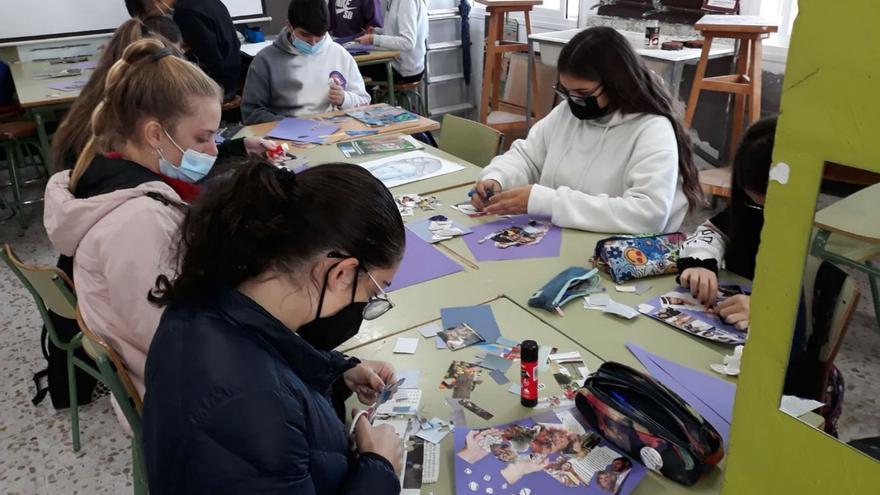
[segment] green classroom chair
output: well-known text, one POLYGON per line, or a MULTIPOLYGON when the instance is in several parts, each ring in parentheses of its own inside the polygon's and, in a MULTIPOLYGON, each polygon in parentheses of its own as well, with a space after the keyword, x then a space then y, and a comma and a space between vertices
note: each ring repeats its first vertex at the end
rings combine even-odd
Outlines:
POLYGON ((32 296, 46 328, 48 337, 53 344, 66 352, 68 383, 70 398, 70 413, 73 447, 74 451, 80 451, 80 437, 78 411, 78 399, 75 368, 79 368, 98 380, 102 381, 99 371, 73 353, 82 346, 82 334, 78 334, 65 343, 60 339, 49 315, 49 311, 72 320, 76 318, 76 297, 73 292, 73 283, 64 272, 55 267, 38 266, 22 263, 14 253, 8 244, 4 244, 0 255, 9 267, 22 283, 32 296))
POLYGON ((142 421, 143 405, 142 400, 118 354, 106 342, 91 331, 84 322, 79 312, 76 310, 76 318, 83 336, 82 345, 86 352, 96 363, 100 372, 102 382, 108 387, 123 413, 128 423, 132 433, 131 443, 132 457, 132 476, 135 495, 144 495, 148 493, 148 486, 142 440, 142 421))
POLYGON ((11 206, 17 216, 21 228, 25 229, 28 225, 29 221, 24 211, 24 207, 42 201, 42 196, 38 199, 25 200, 23 196, 23 186, 36 182, 44 182, 48 179, 47 162, 37 136, 37 125, 31 121, 0 122, 0 148, 2 148, 8 174, 9 182, 2 185, 11 188, 13 201, 11 206), (34 177, 26 178, 21 175, 28 164, 34 169, 34 177))
POLYGON ((499 153, 503 138, 503 134, 497 130, 478 122, 453 115, 447 114, 443 118, 439 143, 439 149, 477 166, 484 167, 499 153))

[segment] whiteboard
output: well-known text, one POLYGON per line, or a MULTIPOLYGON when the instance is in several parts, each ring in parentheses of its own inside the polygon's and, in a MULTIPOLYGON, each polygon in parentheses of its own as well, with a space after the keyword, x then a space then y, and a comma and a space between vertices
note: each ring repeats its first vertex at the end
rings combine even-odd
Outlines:
MULTIPOLYGON (((0 0, 0 43, 50 38, 57 38, 109 32, 129 18, 125 5, 123 0, 0 0)), ((221 0, 228 8, 233 18, 260 17, 264 15, 264 0, 221 0)))

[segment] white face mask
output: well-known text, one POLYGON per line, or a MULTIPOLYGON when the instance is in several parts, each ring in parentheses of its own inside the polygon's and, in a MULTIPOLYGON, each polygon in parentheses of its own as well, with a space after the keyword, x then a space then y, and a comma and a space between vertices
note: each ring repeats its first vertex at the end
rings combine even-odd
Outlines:
POLYGON ((183 150, 174 140, 163 127, 163 131, 172 143, 181 151, 182 155, 180 166, 175 166, 166 159, 160 148, 156 148, 159 155, 159 168, 161 173, 170 178, 190 183, 194 183, 204 178, 212 169, 217 157, 196 151, 191 149, 183 150))

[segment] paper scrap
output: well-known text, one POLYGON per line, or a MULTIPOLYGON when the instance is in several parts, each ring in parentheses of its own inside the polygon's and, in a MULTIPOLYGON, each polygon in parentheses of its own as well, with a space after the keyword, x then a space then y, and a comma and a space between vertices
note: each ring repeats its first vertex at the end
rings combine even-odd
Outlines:
POLYGON ((448 348, 444 340, 438 336, 436 336, 435 339, 436 349, 446 349, 448 348))
POLYGON ((576 352, 557 353, 549 355, 548 359, 561 362, 568 361, 577 361, 582 360, 580 353, 575 351, 576 352))
POLYGON ((796 418, 825 405, 824 403, 817 401, 808 399, 804 399, 789 395, 783 395, 781 401, 780 410, 796 418))
POLYGON ((635 286, 631 286, 615 285, 615 290, 618 292, 631 293, 635 293, 636 289, 635 286))
POLYGON ((502 385, 510 382, 505 373, 497 369, 490 372, 489 374, 497 384, 502 385))
POLYGON ((790 174, 790 168, 788 164, 781 162, 779 162, 769 170, 769 180, 777 182, 784 185, 788 183, 789 178, 790 174))
POLYGON ((519 345, 520 345, 520 343, 511 339, 501 336, 496 341, 497 344, 507 347, 515 347, 519 345))
MULTIPOLYGON (((521 384, 519 383, 513 383, 508 389, 509 392, 514 394, 516 395, 520 395, 521 389, 521 384)), ((539 391, 544 389, 547 386, 543 383, 539 383, 537 388, 539 391)))
POLYGON ((433 419, 422 424, 421 429, 416 435, 418 437, 430 443, 437 444, 441 442, 451 430, 451 429, 447 423, 439 418, 435 417, 433 419))
POLYGON ((627 319, 632 319, 639 315, 639 312, 635 309, 627 305, 615 301, 609 298, 609 303, 605 306, 604 313, 608 313, 627 319))
POLYGON ((478 364, 483 367, 488 369, 495 370, 506 373, 513 363, 513 361, 504 358, 493 354, 487 354, 478 364))
POLYGON ((565 396, 549 396, 551 397, 540 398, 534 409, 558 408, 569 407, 574 406, 574 401, 566 398, 565 396))
POLYGON ((443 330, 442 326, 441 326, 440 322, 433 322, 420 328, 418 331, 423 337, 428 338, 434 336, 439 332, 443 330))
POLYGON ((415 354, 419 340, 420 339, 415 338, 399 337, 396 342, 393 352, 396 353, 411 354, 415 354))
POLYGON ((549 361, 548 359, 554 348, 549 346, 539 346, 538 359, 538 371, 546 371, 549 366, 549 361))
POLYGON ((419 388, 420 370, 399 370, 395 372, 397 379, 404 379, 404 382, 398 387, 402 389, 407 388, 419 388))

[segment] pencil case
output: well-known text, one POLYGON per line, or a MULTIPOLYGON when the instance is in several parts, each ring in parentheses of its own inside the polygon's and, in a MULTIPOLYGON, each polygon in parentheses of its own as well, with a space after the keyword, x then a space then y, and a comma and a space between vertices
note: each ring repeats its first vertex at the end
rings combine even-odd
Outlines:
POLYGON ((528 301, 529 306, 540 308, 553 312, 561 313, 561 307, 570 301, 603 290, 599 287, 601 282, 598 274, 599 270, 595 268, 589 270, 581 267, 571 267, 558 274, 550 281, 533 294, 528 301))
POLYGON ((686 239, 685 235, 680 232, 652 235, 638 235, 616 236, 603 239, 597 243, 592 261, 594 267, 598 267, 606 271, 616 283, 622 283, 627 281, 660 275, 677 273, 677 262, 681 246, 686 239))
POLYGON ((721 461, 724 455, 722 438, 712 425, 675 393, 649 376, 616 362, 606 362, 593 374, 589 376, 575 395, 576 407, 586 420, 588 425, 633 458, 640 459, 646 467, 672 480, 688 486, 695 484, 701 476, 721 461))

